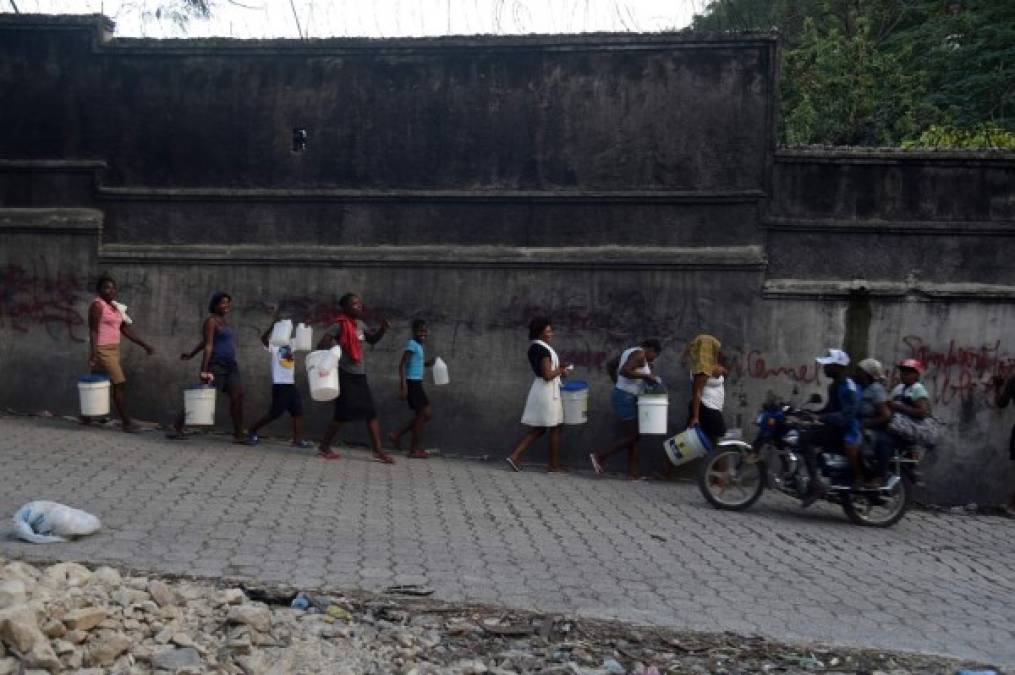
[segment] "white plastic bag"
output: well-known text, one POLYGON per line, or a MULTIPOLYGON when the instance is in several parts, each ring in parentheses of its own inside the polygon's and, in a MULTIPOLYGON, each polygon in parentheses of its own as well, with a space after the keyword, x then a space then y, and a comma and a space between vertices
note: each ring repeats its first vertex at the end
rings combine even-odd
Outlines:
POLYGON ((269 344, 273 346, 288 346, 291 341, 293 328, 292 321, 288 319, 284 319, 274 323, 271 335, 269 339, 269 344))
POLYGON ((101 521, 95 516, 84 511, 51 501, 33 501, 22 506, 13 517, 16 536, 28 542, 39 544, 67 542, 69 538, 92 534, 101 528, 101 521))
POLYGON ((432 368, 432 372, 435 385, 447 385, 449 382, 449 375, 446 363, 438 356, 434 361, 432 368))

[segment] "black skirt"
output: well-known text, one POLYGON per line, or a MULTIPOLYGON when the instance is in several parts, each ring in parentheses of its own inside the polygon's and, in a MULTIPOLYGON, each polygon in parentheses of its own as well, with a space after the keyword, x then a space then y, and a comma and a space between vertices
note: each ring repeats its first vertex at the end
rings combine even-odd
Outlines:
POLYGON ((407 380, 407 402, 411 410, 416 411, 420 411, 430 404, 422 382, 418 380, 407 380))
POLYGON ((375 419, 377 415, 369 386, 365 374, 352 374, 339 369, 340 394, 335 403, 333 419, 338 422, 344 422, 375 419))

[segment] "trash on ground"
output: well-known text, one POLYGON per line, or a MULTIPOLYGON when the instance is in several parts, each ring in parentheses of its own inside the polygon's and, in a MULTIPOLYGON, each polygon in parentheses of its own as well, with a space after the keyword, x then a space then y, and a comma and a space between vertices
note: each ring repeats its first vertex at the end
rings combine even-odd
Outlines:
POLYGON ((33 501, 24 505, 15 513, 13 520, 16 537, 34 544, 62 543, 68 541, 72 538, 93 534, 101 528, 101 521, 95 516, 84 511, 51 501, 33 501))

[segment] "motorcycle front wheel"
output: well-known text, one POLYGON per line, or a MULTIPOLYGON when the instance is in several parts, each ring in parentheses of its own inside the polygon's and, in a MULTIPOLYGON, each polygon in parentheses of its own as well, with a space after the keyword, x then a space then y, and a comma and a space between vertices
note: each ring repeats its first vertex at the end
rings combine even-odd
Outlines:
POLYGON ((707 501, 714 507, 724 510, 743 510, 749 508, 761 495, 765 487, 766 477, 765 464, 756 455, 751 458, 741 450, 720 448, 718 452, 705 457, 698 478, 699 489, 707 501))
POLYGON ((841 497, 843 510, 849 519, 856 524, 877 527, 890 527, 899 521, 908 509, 912 488, 910 479, 903 475, 895 483, 890 491, 866 492, 844 492, 841 497))

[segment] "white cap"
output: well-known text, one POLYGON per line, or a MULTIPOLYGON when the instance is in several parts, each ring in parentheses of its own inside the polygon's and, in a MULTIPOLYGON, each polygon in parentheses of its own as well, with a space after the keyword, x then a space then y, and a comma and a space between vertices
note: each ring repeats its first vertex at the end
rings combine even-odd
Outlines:
POLYGON ((823 365, 834 364, 844 366, 850 365, 850 356, 844 351, 837 349, 829 349, 826 356, 815 358, 816 362, 823 365))

